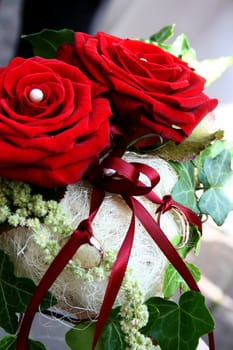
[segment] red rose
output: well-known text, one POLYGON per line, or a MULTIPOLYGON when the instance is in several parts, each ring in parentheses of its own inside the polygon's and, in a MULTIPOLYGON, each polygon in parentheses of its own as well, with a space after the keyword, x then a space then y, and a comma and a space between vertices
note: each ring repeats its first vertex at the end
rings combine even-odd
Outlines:
POLYGON ((61 186, 77 182, 83 175, 92 162, 97 159, 104 150, 109 147, 109 119, 111 112, 109 102, 102 96, 103 89, 101 85, 92 82, 77 68, 55 59, 45 59, 38 57, 28 59, 16 58, 6 67, 0 71, 0 176, 32 183, 42 186, 50 187, 61 186))
POLYGON ((100 32, 93 36, 77 32, 75 36, 74 46, 73 50, 67 45, 61 48, 58 54, 59 58, 79 66, 88 74, 90 78, 104 84, 109 88, 112 105, 117 117, 116 122, 121 125, 127 134, 128 139, 132 140, 149 133, 160 135, 165 139, 180 142, 190 134, 194 128, 208 112, 214 109, 217 104, 217 99, 211 99, 203 93, 205 80, 194 72, 185 62, 155 45, 136 40, 123 39, 100 32), (77 53, 74 58, 74 49, 77 53))

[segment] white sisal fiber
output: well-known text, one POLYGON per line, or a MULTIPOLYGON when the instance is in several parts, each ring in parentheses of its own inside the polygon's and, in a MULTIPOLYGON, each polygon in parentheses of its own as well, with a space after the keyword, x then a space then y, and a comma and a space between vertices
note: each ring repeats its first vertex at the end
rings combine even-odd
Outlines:
MULTIPOLYGON (((154 295, 161 295, 164 271, 167 261, 163 254, 137 219, 136 224, 135 237, 128 268, 132 273, 132 278, 137 280, 147 299, 154 295)), ((52 293, 57 297, 60 306, 75 313, 84 310, 91 313, 98 313, 101 305, 109 274, 105 272, 102 280, 96 277, 93 281, 88 282, 76 276, 72 271, 64 270, 51 289, 52 293)), ((118 251, 127 231, 131 217, 131 210, 119 195, 107 193, 105 198, 93 222, 93 233, 106 251, 118 251)), ((35 245, 30 230, 20 229, 14 229, 9 233, 1 235, 0 246, 3 245, 18 266, 17 274, 31 277, 37 284, 49 266, 44 260, 42 249, 35 245)), ((72 227, 76 228, 82 220, 88 218, 90 200, 92 188, 89 183, 82 181, 77 184, 68 186, 64 197, 61 202, 68 215, 72 227)), ((175 172, 166 161, 155 157, 141 156, 129 153, 123 158, 130 162, 138 162, 147 164, 157 170, 161 178, 159 183, 154 190, 161 198, 165 195, 170 193, 177 180, 177 176, 175 172)), ((169 239, 180 233, 181 229, 176 216, 171 211, 163 215, 162 222, 162 228, 169 239)), ((79 259, 82 266, 88 268, 96 265, 99 258, 94 248, 83 246, 76 255, 79 259)), ((154 218, 157 205, 156 205, 143 197, 136 197, 154 218)), ((121 304, 124 299, 123 291, 118 296, 116 304, 121 304)), ((55 237, 51 231, 51 237, 55 237)))

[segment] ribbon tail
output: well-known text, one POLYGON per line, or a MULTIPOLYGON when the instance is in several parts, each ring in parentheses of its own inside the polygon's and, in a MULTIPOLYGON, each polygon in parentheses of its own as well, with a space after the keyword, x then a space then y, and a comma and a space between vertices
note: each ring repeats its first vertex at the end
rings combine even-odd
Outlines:
POLYGON ((211 350, 215 350, 215 344, 214 333, 212 332, 208 334, 209 348, 211 350))
MULTIPOLYGON (((134 207, 134 211, 137 217, 141 222, 148 232, 153 239, 167 258, 173 265, 183 278, 191 289, 200 292, 199 288, 191 273, 184 262, 166 236, 160 228, 158 224, 142 205, 134 198, 132 198, 133 205, 134 207)), ((213 332, 208 334, 209 344, 209 350, 215 350, 215 345, 214 336, 213 332)), ((193 211, 189 210, 188 211, 193 215, 193 211)), ((188 217, 186 213, 184 214, 188 217)))
POLYGON ((111 272, 108 284, 105 293, 103 302, 101 308, 97 323, 94 337, 93 341, 92 350, 94 350, 97 344, 99 338, 109 315, 115 300, 122 283, 128 263, 133 243, 134 238, 135 226, 135 216, 134 212, 133 212, 130 224, 125 238, 121 246, 111 272))
POLYGON ((89 243, 90 239, 90 234, 86 231, 75 230, 74 232, 69 240, 63 247, 55 258, 45 274, 44 275, 35 291, 29 304, 20 326, 17 342, 16 350, 27 350, 28 346, 28 339, 32 323, 35 315, 41 302, 45 296, 47 292, 69 261, 73 256, 82 244, 89 243))

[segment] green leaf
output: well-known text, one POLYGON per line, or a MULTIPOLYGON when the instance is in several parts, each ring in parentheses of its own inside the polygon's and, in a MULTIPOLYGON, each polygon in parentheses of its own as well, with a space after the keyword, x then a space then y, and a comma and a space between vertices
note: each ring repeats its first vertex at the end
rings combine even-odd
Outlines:
POLYGON ((169 48, 169 52, 173 54, 178 57, 183 58, 184 54, 185 55, 193 58, 197 56, 196 55, 194 50, 190 45, 187 36, 184 34, 180 34, 175 40, 169 48))
POLYGON ((151 36, 150 36, 148 40, 143 39, 139 39, 141 40, 152 44, 157 45, 166 51, 173 54, 178 57, 182 58, 182 60, 185 55, 186 59, 190 59, 195 60, 196 58, 196 54, 194 50, 190 45, 187 36, 183 34, 183 33, 176 37, 176 38, 172 44, 167 44, 166 41, 171 38, 174 34, 174 31, 175 25, 173 24, 166 26, 156 33, 151 36))
MULTIPOLYGON (((66 342, 70 349, 75 350, 91 350, 92 348, 92 344, 96 326, 95 323, 91 322, 93 323, 81 323, 66 333, 66 342)), ((96 350, 102 350, 103 346, 101 340, 99 340, 95 349, 96 350)))
POLYGON ((173 36, 174 32, 175 24, 172 24, 164 27, 156 33, 151 36, 150 36, 149 40, 153 42, 159 43, 163 43, 167 41, 169 38, 173 36))
POLYGON ((201 212, 211 216, 215 222, 219 226, 223 224, 228 214, 233 208, 233 200, 231 191, 233 184, 233 172, 231 169, 231 155, 228 150, 224 150, 214 158, 205 158, 203 165, 202 174, 205 178, 205 184, 208 183, 208 189, 204 192, 200 198, 199 203, 199 207, 201 212))
MULTIPOLYGON (((187 290, 189 289, 185 281, 174 267, 172 264, 168 264, 166 268, 164 277, 163 286, 163 291, 164 297, 168 299, 168 298, 172 297, 181 286, 183 290, 187 290)), ((194 265, 186 262, 186 264, 188 268, 197 282, 201 279, 201 274, 198 268, 194 265)))
MULTIPOLYGON (((6 336, 0 340, 0 350, 16 350, 16 342, 17 338, 12 336, 6 336)), ((41 343, 37 341, 30 339, 29 338, 28 345, 28 350, 46 350, 46 347, 41 343)))
POLYGON ((172 191, 172 196, 175 201, 189 208, 195 212, 198 213, 197 201, 195 193, 194 169, 193 163, 189 162, 178 163, 176 162, 171 162, 171 165, 174 167, 178 174, 179 178, 172 191))
POLYGON ((212 159, 213 158, 208 158, 204 160, 204 165, 203 167, 208 181, 211 186, 219 188, 220 187, 224 186, 227 182, 229 178, 233 173, 231 169, 231 156, 229 151, 227 150, 223 150, 222 152, 212 159))
POLYGON ((163 293, 164 297, 168 299, 175 294, 175 292, 179 289, 180 285, 182 282, 182 278, 178 272, 174 267, 172 264, 168 264, 165 270, 164 278, 163 283, 163 293))
POLYGON ((119 308, 115 308, 117 309, 112 310, 111 314, 105 327, 101 336, 102 342, 103 340, 104 350, 125 350, 126 346, 124 339, 124 335, 121 329, 120 323, 119 308))
POLYGON ((18 338, 11 336, 6 336, 0 340, 0 350, 15 350, 16 348, 16 339, 18 338))
POLYGON ((233 210, 233 203, 221 189, 216 189, 212 188, 204 192, 200 199, 199 204, 199 205, 201 212, 211 216, 215 223, 219 226, 223 225, 227 216, 229 212, 233 210))
POLYGON ((28 344, 28 350, 46 350, 46 347, 40 342, 35 340, 29 339, 28 344))
POLYGON ((203 168, 203 165, 206 158, 214 158, 222 152, 222 151, 227 150, 230 152, 231 156, 232 159, 233 157, 233 142, 231 142, 224 140, 215 140, 212 144, 208 145, 206 149, 201 152, 193 161, 195 165, 198 169, 203 168))
POLYGON ((156 322, 160 315, 160 312, 156 304, 155 303, 153 298, 151 298, 147 300, 145 304, 146 304, 149 315, 149 318, 147 323, 144 327, 140 329, 140 332, 144 334, 148 334, 149 331, 154 328, 154 323, 156 322))
POLYGON ((142 329, 143 333, 155 339, 163 350, 196 350, 199 339, 203 335, 212 331, 214 327, 214 322, 210 313, 205 304, 204 298, 200 293, 193 291, 189 291, 182 295, 179 300, 179 304, 157 297, 152 298, 148 301, 149 305, 154 304, 156 308, 158 308, 160 315, 154 319, 154 322, 151 322, 150 327, 146 327, 142 329))
POLYGON ((58 48, 64 43, 68 43, 72 44, 73 42, 73 37, 74 33, 72 30, 68 29, 64 29, 57 31, 49 29, 45 29, 40 32, 28 35, 23 35, 22 38, 28 40, 32 46, 33 51, 34 55, 37 55, 46 58, 55 58, 58 48))
MULTIPOLYGON (((195 226, 190 225, 189 230, 188 240, 185 245, 181 248, 177 249, 179 254, 182 258, 184 260, 190 251, 193 249, 195 254, 198 255, 201 238, 201 234, 197 227, 195 226)), ((182 240, 182 236, 180 235, 178 235, 172 238, 172 244, 176 247, 177 247, 181 244, 182 240)))
MULTIPOLYGON (((14 267, 8 256, 4 252, 0 250, 0 326, 7 332, 11 334, 16 333, 18 326, 18 320, 17 313, 24 313, 31 298, 36 288, 36 286, 33 281, 27 278, 19 278, 14 275, 14 267)), ((52 305, 56 304, 56 299, 48 292, 45 298, 41 305, 42 310, 52 306, 52 305)))
POLYGON ((215 140, 212 144, 208 145, 206 149, 201 152, 193 161, 193 162, 196 167, 198 171, 198 180, 207 188, 209 187, 209 183, 206 175, 204 169, 204 161, 208 158, 214 158, 218 155, 224 150, 228 150, 230 153, 231 158, 233 158, 233 143, 225 140, 215 140))

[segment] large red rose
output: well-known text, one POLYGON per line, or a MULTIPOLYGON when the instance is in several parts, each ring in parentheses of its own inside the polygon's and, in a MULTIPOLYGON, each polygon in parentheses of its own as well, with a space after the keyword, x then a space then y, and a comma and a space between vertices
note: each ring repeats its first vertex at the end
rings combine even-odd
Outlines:
POLYGON ((138 40, 123 39, 100 32, 93 36, 84 33, 76 32, 73 50, 68 45, 61 47, 58 53, 59 58, 79 66, 88 74, 90 78, 107 85, 110 91, 110 97, 117 120, 126 132, 129 141, 149 133, 160 135, 165 139, 180 142, 189 135, 195 127, 208 112, 214 109, 217 104, 217 99, 211 99, 203 93, 205 80, 194 72, 185 62, 155 45, 146 43, 138 40))
POLYGON ((0 70, 0 176, 36 184, 41 186, 52 187, 61 186, 74 183, 81 179, 90 165, 109 147, 110 139, 109 118, 111 114, 111 109, 108 101, 103 95, 103 87, 96 83, 91 82, 78 68, 55 59, 45 59, 38 57, 25 59, 19 57, 12 60, 8 66, 0 70))

